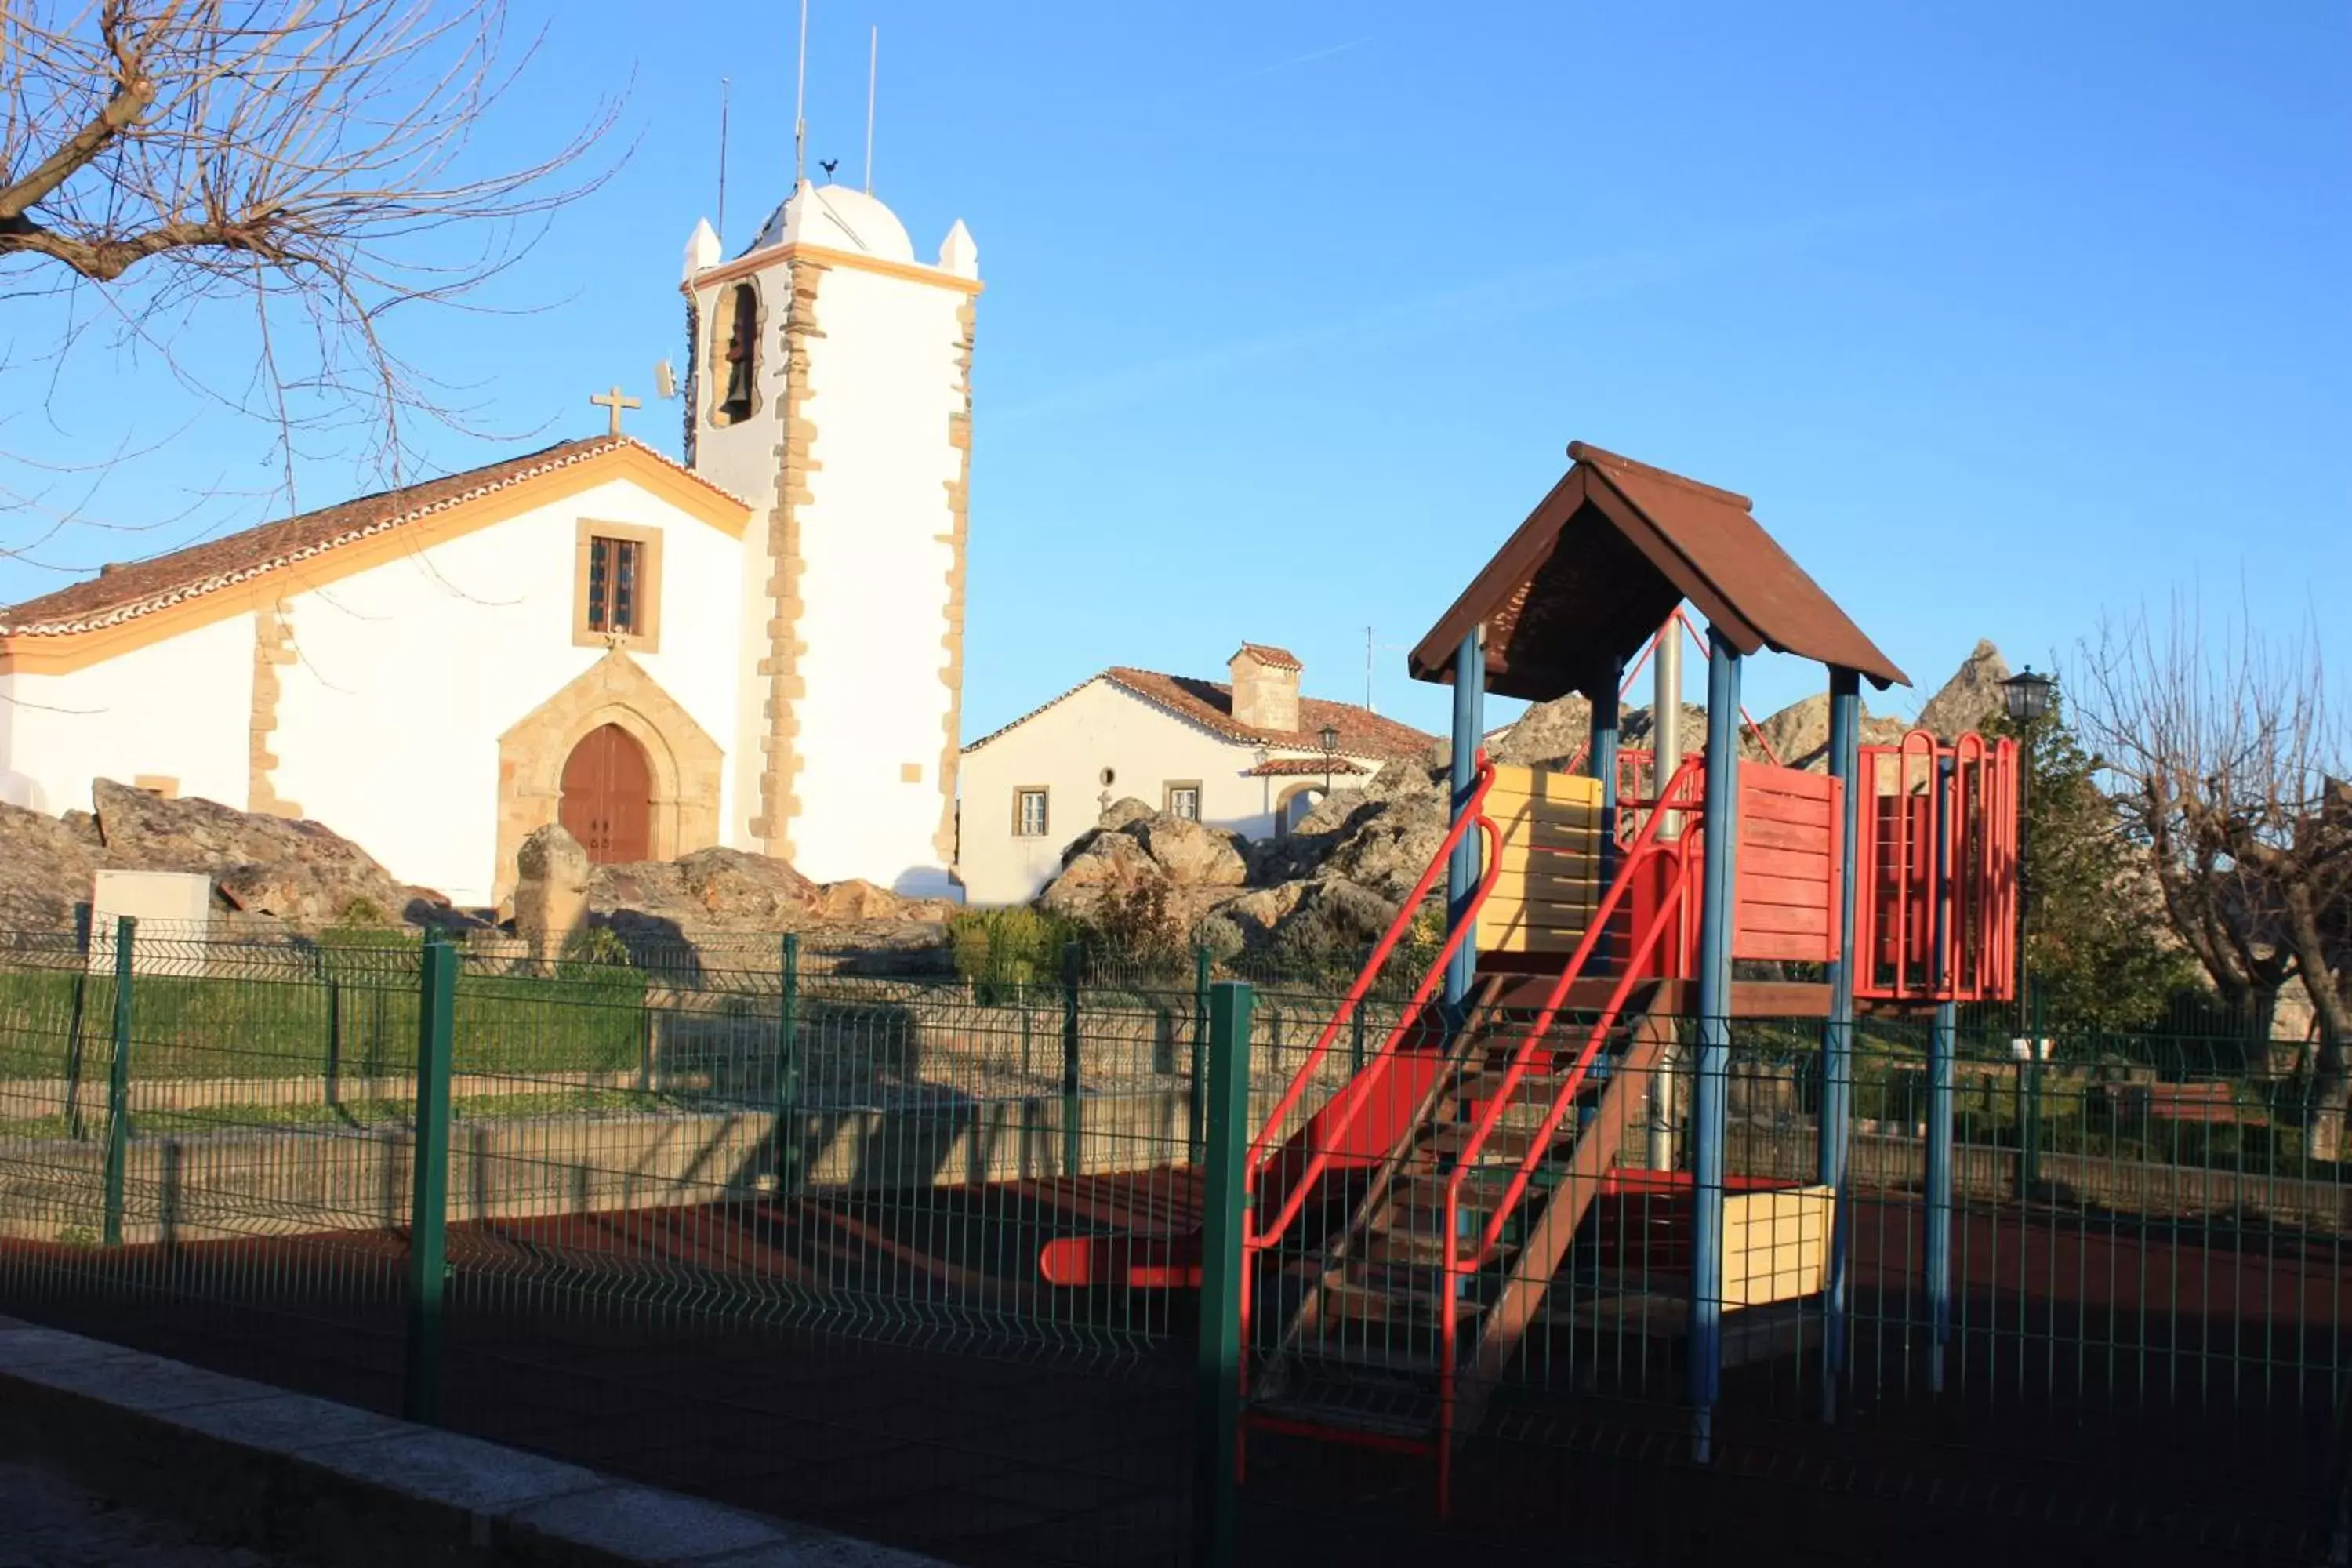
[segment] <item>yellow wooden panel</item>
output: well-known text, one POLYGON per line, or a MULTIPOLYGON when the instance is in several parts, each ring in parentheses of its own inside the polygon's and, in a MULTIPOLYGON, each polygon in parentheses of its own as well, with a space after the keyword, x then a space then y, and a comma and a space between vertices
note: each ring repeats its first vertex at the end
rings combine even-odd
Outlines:
POLYGON ((1481 951, 1523 952, 1568 955, 1574 952, 1581 939, 1582 931, 1559 930, 1517 922, 1496 926, 1482 917, 1478 936, 1481 951))
POLYGON ((1488 795, 1490 814, 1494 804, 1499 800, 1529 798, 1598 806, 1602 794, 1600 781, 1579 774, 1513 765, 1498 765, 1488 795))
POLYGON ((1505 900, 1490 897, 1481 911, 1482 921, 1498 929, 1515 923, 1559 930, 1580 930, 1590 923, 1593 910, 1588 905, 1505 900))
POLYGON ((1827 1288, 1828 1242, 1834 1200, 1833 1190, 1824 1185, 1783 1191, 1733 1195, 1726 1197, 1723 1263, 1723 1300, 1727 1308, 1759 1305, 1817 1294, 1827 1288))

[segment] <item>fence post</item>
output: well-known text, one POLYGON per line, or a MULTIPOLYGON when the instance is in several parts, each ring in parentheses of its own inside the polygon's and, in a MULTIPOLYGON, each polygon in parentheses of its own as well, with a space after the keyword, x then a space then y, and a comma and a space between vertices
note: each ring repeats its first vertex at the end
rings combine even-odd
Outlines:
POLYGON ((1192 1037, 1188 1111, 1188 1149, 1190 1161, 1197 1169, 1205 1155, 1205 1104, 1206 1087, 1203 1077, 1210 1024, 1212 970, 1212 956, 1205 943, 1195 947, 1195 1010, 1192 1037))
POLYGON ((1211 1001, 1202 1273, 1196 1363, 1192 1563, 1196 1568, 1226 1568, 1235 1561, 1243 1340, 1241 1303, 1248 1201, 1244 1173, 1250 1131, 1248 1089, 1253 993, 1246 983, 1229 981, 1215 984, 1211 1001))
POLYGON ((2024 1101, 2019 1198, 2020 1205, 2027 1204, 2039 1184, 2039 1147, 2041 1131, 2043 1028, 2040 994, 2032 992, 2032 1029, 2028 1037, 2027 1060, 2024 1071, 2024 1101))
POLYGON ((324 1084, 325 1103, 331 1111, 340 1108, 340 1076, 341 1047, 341 1016, 340 981, 331 973, 326 979, 326 1027, 324 1084))
POLYGON ((1942 1392, 1950 1316, 1952 1242, 1956 1005, 1948 1000, 1937 1004, 1930 1034, 1928 1058, 1928 1103, 1923 1177, 1926 1194, 1924 1267, 1927 1303, 1930 1316, 1928 1383, 1931 1392, 1942 1392))
POLYGON ((453 1049, 457 950, 436 937, 426 940, 422 951, 415 1113, 414 1172, 403 1415, 411 1421, 436 1425, 440 1416, 446 1271, 446 1235, 450 1069, 453 1049))
POLYGON ((110 1248, 122 1245, 129 1116, 128 1111, 129 1064, 132 1002, 132 960, 137 921, 132 916, 121 916, 117 921, 114 956, 115 982, 111 1029, 112 1049, 110 1068, 108 1131, 103 1175, 103 1244, 110 1248))
POLYGON ((1079 1014, 1079 991, 1083 963, 1083 948, 1078 942, 1069 942, 1064 948, 1062 972, 1064 1006, 1061 1121, 1063 1138, 1062 1175, 1077 1175, 1083 1153, 1081 1046, 1079 1014))
POLYGON ((784 933, 781 943, 780 1001, 776 1044, 775 1081, 776 1195, 781 1198, 793 1191, 798 1176, 799 1139, 795 1123, 799 1099, 798 983, 800 940, 797 933, 784 933))
POLYGON ((84 1069, 84 1027, 87 979, 91 943, 92 909, 89 903, 75 904, 75 949, 78 963, 72 984, 65 1073, 64 1107, 70 1137, 78 1142, 87 1139, 87 1130, 79 1103, 79 1089, 84 1069))

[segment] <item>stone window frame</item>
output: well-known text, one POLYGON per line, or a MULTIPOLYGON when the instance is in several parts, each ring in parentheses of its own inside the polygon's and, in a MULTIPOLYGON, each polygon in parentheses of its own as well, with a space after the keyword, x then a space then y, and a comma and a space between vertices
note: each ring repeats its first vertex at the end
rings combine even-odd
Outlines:
POLYGON ((709 348, 710 393, 707 416, 713 428, 729 428, 756 418, 764 402, 762 388, 762 352, 767 321, 766 298, 756 277, 745 277, 722 282, 714 300, 709 348), (727 353, 733 331, 736 300, 742 290, 749 290, 753 302, 751 314, 751 403, 743 414, 737 416, 725 412, 728 380, 727 353))
POLYGON ((658 653, 661 625, 663 531, 657 527, 581 518, 576 528, 572 642, 575 647, 624 648, 639 653, 658 653), (593 629, 589 624, 589 586, 592 543, 597 537, 637 544, 636 630, 626 633, 593 629))
POLYGON ((1163 786, 1162 812, 1171 816, 1181 816, 1174 809, 1177 792, 1189 790, 1192 794, 1192 814, 1185 820, 1202 821, 1203 806, 1203 781, 1198 779, 1164 781, 1163 786))
POLYGON ((1044 784, 1020 784, 1013 787, 1012 797, 1012 831, 1013 837, 1023 838, 1045 838, 1051 834, 1050 787, 1044 784), (1033 795, 1039 800, 1038 826, 1034 832, 1024 826, 1024 801, 1033 795))

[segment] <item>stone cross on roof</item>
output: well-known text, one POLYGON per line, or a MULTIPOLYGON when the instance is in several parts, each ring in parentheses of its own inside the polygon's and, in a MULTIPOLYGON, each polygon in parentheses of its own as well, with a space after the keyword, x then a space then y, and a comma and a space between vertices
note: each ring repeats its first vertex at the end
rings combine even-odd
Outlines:
POLYGON ((623 434, 622 419, 624 409, 635 409, 642 406, 640 400, 625 396, 620 387, 615 384, 607 394, 593 395, 589 400, 593 405, 606 407, 610 413, 609 434, 615 437, 623 434))

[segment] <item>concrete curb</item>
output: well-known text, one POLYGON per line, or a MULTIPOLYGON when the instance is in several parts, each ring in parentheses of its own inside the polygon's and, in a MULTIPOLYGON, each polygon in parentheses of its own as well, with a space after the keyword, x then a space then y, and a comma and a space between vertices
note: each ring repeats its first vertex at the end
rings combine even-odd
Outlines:
POLYGON ((42 1459, 127 1502, 175 1515, 224 1540, 338 1568, 404 1568, 411 1564, 521 1565, 537 1568, 941 1568, 938 1562, 607 1477, 592 1470, 57 1331, 0 1318, 0 1454, 42 1459))

